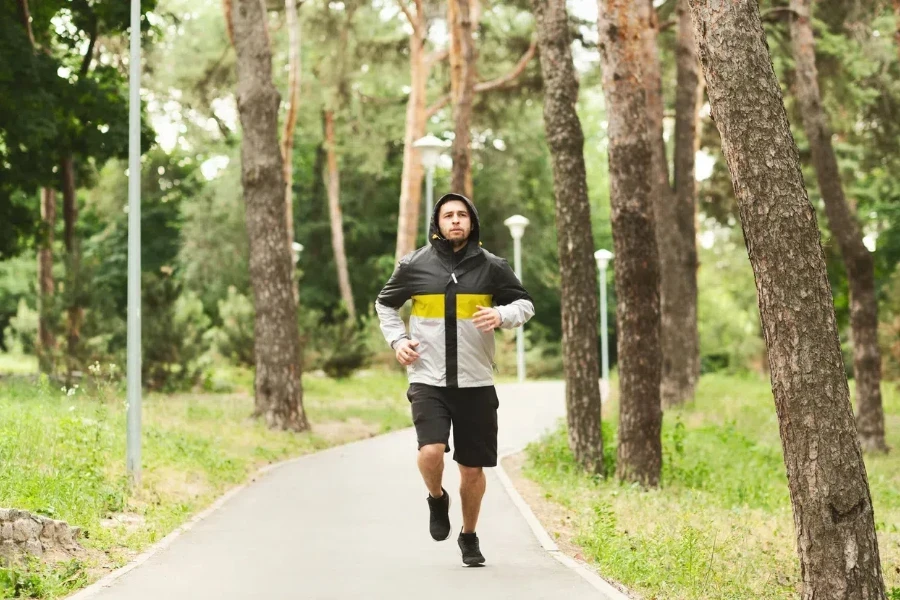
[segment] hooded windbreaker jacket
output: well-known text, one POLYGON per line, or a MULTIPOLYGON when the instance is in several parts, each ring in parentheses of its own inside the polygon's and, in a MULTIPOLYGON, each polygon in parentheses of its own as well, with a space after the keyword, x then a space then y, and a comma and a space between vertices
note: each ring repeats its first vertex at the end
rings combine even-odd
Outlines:
POLYGON ((459 194, 447 194, 440 199, 434 208, 430 229, 430 244, 404 256, 376 300, 376 308, 384 338, 393 347, 401 339, 410 338, 420 343, 416 350, 421 357, 407 368, 409 382, 442 387, 479 387, 493 385, 493 374, 495 345, 494 332, 481 332, 474 325, 473 318, 478 306, 495 307, 502 317, 501 328, 510 329, 523 325, 534 315, 533 301, 505 259, 500 258, 483 249, 480 244, 480 226, 476 209, 470 200, 459 194), (455 256, 450 242, 440 235, 438 216, 440 207, 448 200, 461 200, 469 209, 472 229, 463 257, 455 256), (408 335, 398 310, 411 298, 412 306, 408 335))

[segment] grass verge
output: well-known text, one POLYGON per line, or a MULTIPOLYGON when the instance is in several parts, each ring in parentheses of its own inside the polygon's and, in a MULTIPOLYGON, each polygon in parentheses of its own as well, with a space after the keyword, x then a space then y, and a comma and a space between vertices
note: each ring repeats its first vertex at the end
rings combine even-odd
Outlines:
MULTIPOLYGON (((649 491, 580 473, 574 464, 563 427, 526 450, 521 473, 538 484, 543 497, 564 510, 565 519, 546 519, 544 524, 553 536, 563 537, 605 577, 617 581, 642 597, 664 599, 795 599, 800 593, 800 577, 791 509, 776 415, 768 381, 759 377, 742 378, 713 375, 702 378, 694 404, 665 413, 662 433, 664 460, 661 489, 649 491)), ((900 395, 895 384, 886 383, 883 387, 888 443, 895 450, 887 456, 869 455, 865 459, 875 513, 878 539, 888 598, 900 600, 900 463, 895 455, 900 449, 900 395)), ((615 460, 616 405, 613 400, 604 411, 604 442, 608 464, 615 460)))
POLYGON ((62 390, 43 379, 39 381, 8 378, 0 380, 0 506, 29 510, 82 527, 88 536, 81 542, 86 551, 61 564, 32 563, 0 570, 0 597, 58 598, 80 588, 129 560, 214 501, 228 489, 243 482, 264 465, 338 444, 411 425, 403 374, 364 372, 342 381, 304 377, 304 404, 313 430, 300 434, 272 431, 249 418, 254 404, 247 391, 227 394, 146 395, 143 404, 143 481, 138 491, 129 491, 125 471, 125 391, 100 372, 83 388, 62 390))

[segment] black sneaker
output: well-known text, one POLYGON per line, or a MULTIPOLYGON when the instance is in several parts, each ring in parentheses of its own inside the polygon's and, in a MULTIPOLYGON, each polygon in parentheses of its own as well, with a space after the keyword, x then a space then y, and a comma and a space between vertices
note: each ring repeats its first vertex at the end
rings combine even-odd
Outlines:
POLYGON ((485 557, 481 554, 479 542, 476 533, 463 533, 461 532, 458 539, 458 544, 461 551, 463 564, 467 566, 482 566, 485 561, 485 557))
POLYGON ((427 499, 430 511, 430 533, 432 538, 436 541, 444 541, 450 537, 451 529, 449 514, 450 498, 446 490, 442 488, 442 496, 438 498, 434 498, 429 494, 427 499))

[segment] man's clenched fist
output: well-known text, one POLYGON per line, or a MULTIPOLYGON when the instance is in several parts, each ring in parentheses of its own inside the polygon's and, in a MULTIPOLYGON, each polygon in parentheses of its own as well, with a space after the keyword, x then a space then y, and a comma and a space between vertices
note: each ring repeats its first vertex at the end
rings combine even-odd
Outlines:
POLYGON ((419 341, 404 339, 396 343, 395 348, 395 352, 398 362, 405 366, 409 366, 419 358, 419 354, 414 350, 419 346, 419 341))

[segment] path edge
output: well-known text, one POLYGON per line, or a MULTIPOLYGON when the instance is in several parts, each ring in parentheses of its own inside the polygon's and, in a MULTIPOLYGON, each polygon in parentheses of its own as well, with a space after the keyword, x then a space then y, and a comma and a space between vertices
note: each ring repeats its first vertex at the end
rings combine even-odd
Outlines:
POLYGON ((497 465, 494 470, 504 489, 532 531, 542 548, 559 562, 577 573, 591 585, 605 596, 607 600, 631 600, 631 598, 615 587, 598 574, 591 566, 584 562, 570 556, 560 549, 540 522, 528 504, 518 491, 502 465, 502 460, 519 453, 524 449, 507 452, 498 457, 497 465))

